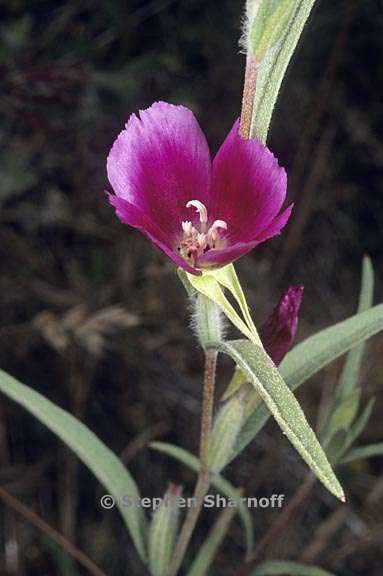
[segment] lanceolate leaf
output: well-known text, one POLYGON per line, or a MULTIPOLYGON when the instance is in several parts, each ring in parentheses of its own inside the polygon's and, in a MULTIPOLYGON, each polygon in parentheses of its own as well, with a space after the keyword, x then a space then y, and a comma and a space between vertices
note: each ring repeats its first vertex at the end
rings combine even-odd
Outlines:
POLYGON ((236 363, 246 375, 263 400, 283 431, 308 465, 329 491, 339 498, 344 500, 344 493, 314 433, 310 427, 300 406, 291 391, 285 383, 277 369, 263 349, 246 340, 239 340, 217 343, 214 348, 231 356, 236 363))
MULTIPOLYGON (((367 311, 353 316, 326 329, 310 337, 296 346, 287 354, 280 367, 281 374, 290 389, 294 390, 300 385, 331 362, 352 348, 376 334, 383 329, 383 303, 371 308, 367 311)), ((265 405, 259 405, 246 422, 237 441, 236 454, 240 453, 243 449, 256 435, 266 422, 270 414, 265 405)))
MULTIPOLYGON (((177 460, 197 473, 198 473, 200 465, 198 458, 181 448, 171 444, 160 442, 152 442, 150 447, 160 452, 168 455, 177 460)), ((253 529, 251 516, 247 507, 245 504, 239 501, 236 508, 245 528, 247 555, 249 557, 253 547, 253 529)), ((222 476, 217 474, 212 477, 212 486, 227 497, 236 500, 240 495, 239 491, 237 490, 226 480, 222 476)))
POLYGON ((83 424, 70 414, 27 386, 22 384, 12 377, 0 370, 0 391, 23 407, 59 437, 80 459, 93 473, 114 498, 137 549, 142 559, 146 558, 146 542, 147 527, 143 509, 138 507, 123 507, 123 497, 127 495, 139 499, 139 492, 136 484, 128 471, 114 453, 98 439, 96 435, 83 424))
POLYGON ((250 576, 335 576, 334 574, 322 569, 318 567, 287 561, 269 561, 263 563, 252 572, 250 576))

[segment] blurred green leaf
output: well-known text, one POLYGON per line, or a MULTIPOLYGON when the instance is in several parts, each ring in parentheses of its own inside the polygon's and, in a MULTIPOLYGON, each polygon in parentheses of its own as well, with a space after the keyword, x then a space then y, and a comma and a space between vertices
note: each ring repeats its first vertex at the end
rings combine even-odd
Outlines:
POLYGON ((191 567, 186 576, 205 576, 209 568, 215 557, 217 552, 225 537, 230 527, 231 522, 236 512, 235 507, 227 507, 219 516, 213 527, 202 545, 198 551, 191 567))
MULTIPOLYGON (((347 356, 334 397, 334 403, 338 403, 341 399, 345 397, 353 390, 357 383, 359 375, 365 343, 363 343, 352 349, 347 356)), ((367 310, 373 305, 374 279, 374 273, 371 261, 369 257, 365 256, 363 260, 362 269, 362 277, 358 308, 358 314, 367 310)))
MULTIPOLYGON (((322 331, 310 337, 293 348, 286 356, 279 368, 282 376, 290 389, 294 390, 300 385, 331 362, 352 348, 376 334, 383 329, 383 303, 361 313, 357 314, 322 331)), ((245 423, 237 441, 236 454, 240 453, 243 449, 256 435, 263 427, 270 415, 266 406, 262 403, 258 406, 245 423)))
POLYGON ((263 563, 251 573, 251 576, 335 576, 334 574, 322 569, 318 567, 303 564, 289 561, 268 561, 263 563))
POLYGON ((326 452, 331 462, 335 464, 339 462, 347 451, 354 443, 363 431, 369 421, 375 402, 375 398, 371 398, 353 425, 349 427, 349 429, 340 431, 331 438, 326 449, 326 452))
POLYGON ((351 462, 355 460, 368 458, 376 456, 383 456, 383 442, 379 443, 358 447, 353 449, 348 452, 348 454, 341 459, 341 463, 346 463, 351 462))
POLYGON ((244 414, 244 400, 240 394, 233 396, 218 410, 210 436, 209 441, 208 464, 210 470, 214 473, 222 471, 226 465, 231 459, 234 446, 239 432, 243 422, 244 414))
MULTIPOLYGON (((362 358, 365 346, 365 341, 360 346, 355 347, 348 353, 340 379, 335 391, 330 405, 329 414, 322 428, 320 436, 325 446, 329 447, 328 451, 331 461, 342 453, 343 449, 339 434, 336 440, 332 443, 332 437, 342 430, 348 430, 352 423, 358 411, 359 407, 361 393, 359 388, 355 390, 358 380, 362 358)), ((367 255, 363 260, 361 285, 358 308, 358 314, 371 308, 373 300, 374 276, 371 261, 367 255)))
POLYGON ((327 442, 325 446, 326 454, 330 462, 334 465, 338 464, 339 459, 339 455, 343 454, 346 445, 347 439, 347 432, 344 430, 340 430, 332 436, 327 442))
POLYGON ((337 406, 331 415, 325 428, 323 435, 320 435, 326 445, 336 433, 342 430, 348 430, 352 423, 358 411, 361 393, 360 389, 356 389, 347 396, 339 406, 337 406))
POLYGON ((230 381, 221 398, 221 401, 227 400, 229 398, 247 383, 247 378, 240 369, 236 366, 232 377, 230 381))
MULTIPOLYGON (((187 451, 177 446, 171 444, 160 442, 153 442, 149 445, 153 449, 172 457, 185 465, 195 472, 198 473, 200 466, 199 459, 187 451)), ((253 548, 253 529, 251 516, 246 505, 240 501, 235 509, 236 509, 241 519, 245 529, 247 556, 249 556, 253 548)), ((211 482, 212 486, 227 497, 236 499, 240 496, 240 492, 235 488, 225 479, 219 474, 213 476, 211 482)))
POLYGON ((145 544, 147 529, 146 519, 142 507, 127 507, 123 505, 123 497, 128 495, 134 498, 140 497, 137 485, 128 471, 114 453, 98 439, 96 435, 77 419, 28 386, 22 384, 0 369, 0 391, 23 407, 60 438, 80 459, 93 473, 103 485, 108 492, 115 498, 115 502, 123 518, 139 554, 144 561, 146 557, 145 544))
POLYGON ((362 433, 367 425, 372 413, 373 408, 375 404, 375 399, 373 396, 367 403, 364 409, 358 418, 355 422, 351 427, 347 433, 345 444, 342 451, 338 456, 339 459, 349 447, 350 448, 362 433))
POLYGON ((154 512, 149 531, 149 543, 148 548, 149 564, 151 576, 168 576, 171 557, 176 540, 179 524, 179 516, 180 508, 178 504, 178 498, 180 497, 182 488, 170 485, 164 496, 164 499, 160 506, 154 512))
POLYGON ((214 345, 214 349, 229 355, 246 375, 269 409, 284 433, 311 469, 330 492, 339 498, 344 500, 344 493, 314 433, 309 425, 301 408, 293 394, 284 381, 277 369, 263 349, 246 340, 238 340, 218 343, 214 345))

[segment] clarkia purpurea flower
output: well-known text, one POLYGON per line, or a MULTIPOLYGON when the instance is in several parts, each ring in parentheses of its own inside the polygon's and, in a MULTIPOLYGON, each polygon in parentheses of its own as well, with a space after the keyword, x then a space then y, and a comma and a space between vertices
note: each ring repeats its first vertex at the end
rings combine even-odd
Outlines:
POLYGON ((140 230, 180 267, 193 274, 200 275, 202 270, 220 267, 232 262, 266 240, 280 233, 291 213, 292 205, 280 212, 286 196, 287 180, 286 174, 268 148, 254 140, 244 140, 238 135, 239 121, 235 123, 212 163, 206 139, 192 112, 185 107, 156 101, 150 108, 131 115, 127 124, 114 143, 107 160, 108 178, 115 194, 109 194, 109 199, 121 221, 140 230))
POLYGON ((266 351, 276 365, 279 365, 291 347, 295 338, 297 327, 299 311, 303 297, 304 290, 304 286, 291 286, 283 294, 273 312, 259 331, 262 342, 266 351))

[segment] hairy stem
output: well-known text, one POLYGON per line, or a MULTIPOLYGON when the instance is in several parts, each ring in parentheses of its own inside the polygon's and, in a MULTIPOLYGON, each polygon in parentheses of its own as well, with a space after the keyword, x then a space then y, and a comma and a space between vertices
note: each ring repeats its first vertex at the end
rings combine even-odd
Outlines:
POLYGON ((205 351, 205 363, 202 405, 199 455, 200 459, 200 468, 197 481, 193 495, 194 499, 194 504, 189 508, 176 545, 170 565, 169 576, 176 576, 183 560, 188 545, 192 535, 201 510, 204 498, 208 490, 210 482, 210 475, 208 463, 209 438, 212 425, 214 397, 215 379, 217 357, 217 353, 212 351, 205 351))
POLYGON ((250 139, 251 135, 252 114, 253 114, 254 101, 259 63, 254 57, 249 54, 247 57, 246 64, 244 86, 240 122, 239 135, 244 139, 250 139))

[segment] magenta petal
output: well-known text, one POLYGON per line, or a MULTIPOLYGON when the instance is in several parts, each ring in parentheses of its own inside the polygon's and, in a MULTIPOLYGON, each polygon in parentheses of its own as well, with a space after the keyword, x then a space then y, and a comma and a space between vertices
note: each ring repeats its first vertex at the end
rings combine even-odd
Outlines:
POLYGON ((112 194, 108 194, 109 202, 114 206, 117 216, 123 224, 127 224, 138 229, 142 232, 169 257, 174 261, 176 265, 181 267, 191 274, 198 275, 202 273, 190 265, 172 249, 169 239, 163 231, 158 227, 156 223, 147 216, 141 209, 127 201, 112 194))
POLYGON ((277 366, 282 360, 291 347, 295 338, 297 327, 299 309, 303 298, 304 286, 292 286, 283 294, 272 314, 260 329, 260 336, 266 351, 277 366))
POLYGON ((213 268, 222 267, 233 262, 253 249, 261 241, 256 240, 246 243, 237 243, 224 249, 218 250, 210 250, 198 258, 197 265, 202 268, 213 268))
POLYGON ((263 230, 257 238, 258 242, 259 243, 263 242, 279 234, 287 223, 290 217, 294 204, 290 204, 286 209, 273 219, 269 225, 263 230))
POLYGON ((277 160, 269 149, 256 140, 244 140, 238 134, 239 123, 237 120, 214 159, 213 168, 211 202, 210 206, 212 219, 221 219, 229 223, 227 235, 230 245, 239 242, 249 242, 260 235, 277 215, 286 197, 287 179, 285 170, 279 166, 277 160))
POLYGON ((196 216, 195 211, 186 209, 186 204, 189 200, 196 199, 207 205, 210 186, 210 155, 206 140, 192 112, 183 106, 177 106, 158 101, 147 109, 140 112, 139 117, 133 114, 127 124, 114 143, 107 160, 108 177, 116 195, 141 209, 163 231, 173 238, 180 233, 182 220, 193 220, 196 216))
POLYGON ((198 258, 197 266, 214 268, 224 266, 236 260, 252 250, 258 245, 267 240, 280 233, 290 217, 293 206, 292 204, 276 217, 272 221, 266 229, 256 238, 249 242, 238 242, 223 249, 219 250, 211 250, 198 258))

